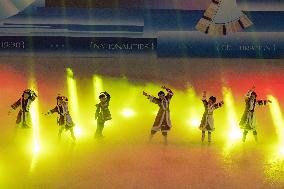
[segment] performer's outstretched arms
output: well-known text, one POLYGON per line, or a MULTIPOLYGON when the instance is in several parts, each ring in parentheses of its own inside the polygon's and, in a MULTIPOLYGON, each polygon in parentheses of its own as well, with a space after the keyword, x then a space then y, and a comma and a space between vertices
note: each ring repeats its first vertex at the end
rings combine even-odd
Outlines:
POLYGON ((21 105, 21 99, 20 99, 13 104, 11 106, 12 109, 15 110, 21 105))
POLYGON ((144 91, 143 90, 143 95, 147 97, 150 101, 156 104, 160 103, 159 102, 159 99, 151 95, 150 95, 144 91))
POLYGON ((270 104, 268 103, 272 103, 272 101, 270 100, 257 100, 257 103, 256 104, 260 106, 264 106, 270 104))
POLYGON ((222 101, 214 104, 214 108, 217 109, 223 106, 224 102, 222 101))
POLYGON ((21 104, 21 99, 20 99, 13 104, 11 106, 10 110, 8 111, 8 115, 9 115, 18 108, 21 104))
POLYGON ((50 115, 56 112, 58 113, 59 111, 58 112, 58 107, 56 105, 56 107, 50 110, 46 113, 43 115, 47 115, 45 116, 50 115))
POLYGON ((143 90, 143 95, 147 97, 151 96, 150 95, 144 91, 143 90))

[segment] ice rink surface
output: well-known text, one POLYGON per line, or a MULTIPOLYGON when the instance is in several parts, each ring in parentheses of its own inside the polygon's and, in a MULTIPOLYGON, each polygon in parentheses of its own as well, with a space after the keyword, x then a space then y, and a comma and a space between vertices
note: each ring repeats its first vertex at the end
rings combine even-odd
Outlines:
POLYGON ((193 189, 284 189, 284 147, 281 142, 283 125, 283 79, 284 69, 281 60, 222 59, 159 59, 150 56, 140 57, 121 57, 99 58, 13 57, 0 57, 0 105, 0 189, 40 189, 44 188, 53 189, 91 188, 98 189, 182 189, 186 188, 193 189), (173 127, 169 135, 169 144, 165 147, 161 133, 157 134, 151 143, 147 141, 157 108, 141 95, 143 90, 155 95, 159 91, 162 84, 169 86, 175 93, 171 103, 171 112, 173 127), (257 108, 257 115, 259 139, 257 144, 253 139, 252 133, 249 133, 247 142, 243 144, 237 132, 230 133, 230 129, 236 129, 244 107, 244 95, 254 82, 259 98, 273 97, 273 106, 257 108), (9 106, 20 97, 23 90, 33 84, 39 96, 32 106, 32 112, 37 106, 37 114, 36 124, 30 129, 15 128, 16 111, 8 117, 9 106), (55 106, 55 99, 58 93, 70 96, 70 110, 79 130, 76 130, 77 140, 74 144, 66 131, 60 142, 57 137, 56 115, 47 117, 42 114, 55 106), (216 129, 212 137, 213 141, 211 145, 200 143, 201 133, 197 126, 204 110, 200 98, 204 88, 220 100, 224 99, 225 103, 224 107, 214 113, 216 129), (97 90, 107 90, 112 96, 110 109, 114 118, 106 126, 103 140, 94 140, 96 125, 94 118, 97 90), (73 71, 74 76, 66 75, 66 67, 73 71), (74 99, 78 101, 78 111, 74 111, 74 99), (76 90, 77 98, 73 97, 76 90), (70 94, 71 84, 73 87, 70 94))

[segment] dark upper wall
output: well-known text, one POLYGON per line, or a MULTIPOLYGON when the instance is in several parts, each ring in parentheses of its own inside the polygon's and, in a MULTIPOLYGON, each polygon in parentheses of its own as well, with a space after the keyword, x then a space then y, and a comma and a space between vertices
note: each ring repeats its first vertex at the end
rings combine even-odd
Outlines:
POLYGON ((142 7, 144 4, 143 0, 137 0, 133 1, 125 0, 46 0, 46 2, 45 2, 47 7, 65 7, 84 8, 99 8, 126 7, 142 7))
MULTIPOLYGON (((46 7, 62 7, 85 8, 138 8, 161 9, 171 9, 194 10, 202 10, 206 9, 211 2, 211 0, 204 0, 200 1, 196 0, 178 0, 172 1, 174 0, 45 0, 46 7)), ((284 0, 253 0, 247 1, 249 0, 237 0, 237 4, 241 10, 250 11, 284 11, 284 0)))

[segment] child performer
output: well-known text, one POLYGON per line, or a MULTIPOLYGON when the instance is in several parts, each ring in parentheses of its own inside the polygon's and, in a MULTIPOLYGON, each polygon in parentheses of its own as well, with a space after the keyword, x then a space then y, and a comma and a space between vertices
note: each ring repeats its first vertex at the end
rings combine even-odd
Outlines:
POLYGON ((245 142, 248 131, 253 131, 253 134, 256 142, 257 140, 256 122, 255 115, 255 109, 256 105, 266 105, 272 101, 268 100, 256 100, 257 96, 256 92, 254 92, 255 87, 253 85, 252 89, 249 90, 245 97, 245 99, 246 107, 240 122, 239 124, 241 128, 241 129, 245 130, 243 132, 243 136, 242 141, 245 142))
POLYGON ((157 131, 161 130, 162 134, 164 137, 164 144, 167 145, 167 135, 171 128, 170 111, 169 107, 170 101, 173 95, 174 95, 172 91, 168 88, 164 86, 162 86, 162 89, 164 89, 167 91, 167 95, 162 91, 159 92, 158 95, 159 98, 152 96, 143 91, 143 95, 147 97, 152 102, 158 105, 160 108, 156 116, 155 121, 152 128, 150 136, 150 142, 157 131))
POLYGON ((96 110, 95 118, 97 121, 97 127, 95 135, 95 138, 103 138, 103 134, 102 134, 104 127, 105 122, 112 119, 111 114, 109 109, 110 95, 105 91, 104 93, 103 91, 99 97, 100 101, 101 102, 96 105, 97 109, 96 110))
POLYGON ((64 96, 59 96, 56 98, 57 102, 57 106, 51 110, 50 110, 44 115, 49 115, 54 113, 58 113, 59 115, 58 119, 57 120, 58 125, 60 126, 58 136, 60 140, 61 136, 61 135, 64 129, 67 131, 70 131, 73 141, 77 140, 74 134, 74 130, 73 129, 75 125, 70 115, 68 108, 68 98, 64 96))
POLYGON ((202 101, 204 105, 205 111, 202 118, 200 126, 200 130, 202 130, 202 142, 204 142, 205 137, 205 133, 207 130, 208 134, 208 142, 210 145, 211 141, 211 132, 213 132, 215 128, 214 129, 214 124, 213 111, 216 109, 221 107, 224 103, 223 101, 216 103, 216 97, 212 96, 211 96, 207 102, 206 97, 206 91, 204 91, 202 101))
POLYGON ((20 109, 17 116, 16 124, 18 125, 22 124, 20 125, 24 128, 28 128, 31 127, 31 122, 30 107, 32 102, 36 99, 37 95, 34 91, 30 89, 26 89, 23 93, 21 98, 12 105, 11 106, 12 109, 8 112, 9 116, 11 113, 11 112, 15 110, 19 107, 20 107, 20 109))

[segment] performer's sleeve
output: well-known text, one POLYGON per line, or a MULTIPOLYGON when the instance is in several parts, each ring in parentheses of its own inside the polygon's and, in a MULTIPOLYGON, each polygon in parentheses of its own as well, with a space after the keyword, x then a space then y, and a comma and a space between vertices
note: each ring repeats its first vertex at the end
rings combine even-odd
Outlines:
POLYGON ((97 119, 99 115, 100 111, 100 105, 98 104, 96 104, 97 110, 96 108, 95 118, 97 119))
POLYGON ((214 109, 217 109, 223 106, 224 103, 223 102, 219 102, 214 104, 214 109))
POLYGON ((56 112, 59 113, 57 105, 56 107, 50 110, 49 110, 47 114, 52 114, 56 112))
POLYGON ((149 95, 148 98, 150 101, 156 104, 160 103, 159 102, 159 99, 153 96, 149 95))
POLYGON ((21 99, 19 99, 19 100, 15 102, 15 103, 11 105, 11 108, 15 110, 16 109, 21 105, 21 99))
POLYGON ((268 104, 268 100, 257 100, 257 103, 256 104, 260 106, 264 106, 268 104))
POLYGON ((207 100, 202 100, 204 107, 206 108, 208 104, 207 100))
POLYGON ((168 100, 171 99, 174 94, 171 89, 168 88, 166 89, 167 93, 166 97, 168 100))
POLYGON ((62 108, 63 112, 62 113, 63 116, 66 116, 69 112, 68 108, 68 104, 67 103, 63 103, 62 108))

